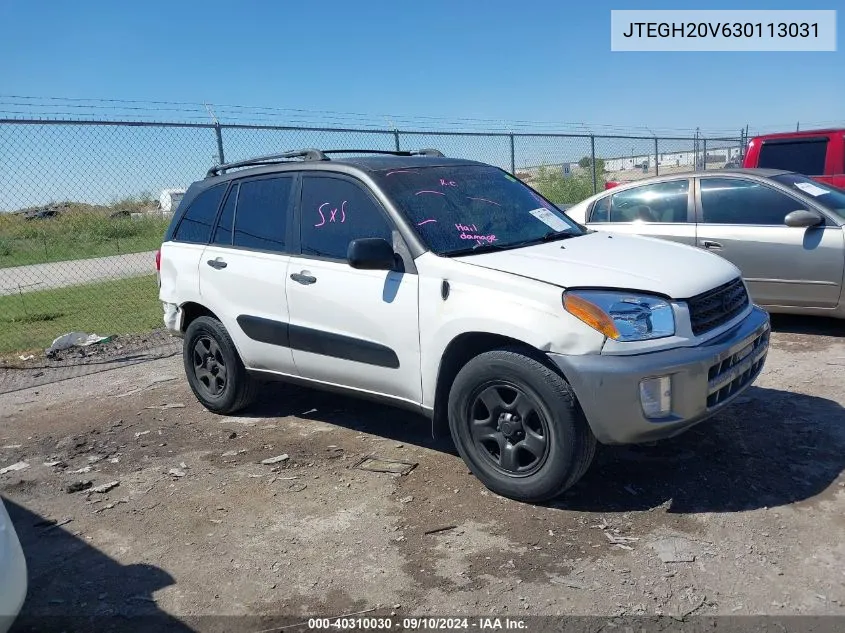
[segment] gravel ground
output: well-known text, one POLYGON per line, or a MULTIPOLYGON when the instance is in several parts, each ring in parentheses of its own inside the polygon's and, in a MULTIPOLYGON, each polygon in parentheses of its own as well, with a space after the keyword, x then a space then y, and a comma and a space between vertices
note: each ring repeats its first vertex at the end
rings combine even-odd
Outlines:
MULTIPOLYGON (((303 618, 365 612, 370 616, 449 615, 516 617, 559 614, 593 616, 667 615, 679 619, 720 615, 828 615, 845 627, 845 389, 845 345, 840 322, 776 318, 771 351, 763 374, 744 398, 722 414, 679 437, 649 446, 603 448, 586 477, 562 499, 545 507, 521 504, 491 494, 468 472, 447 439, 431 440, 428 422, 411 414, 338 396, 279 385, 267 385, 260 402, 243 415, 222 418, 205 411, 189 393, 178 356, 0 395, 0 468, 24 460, 28 468, 0 475, 0 489, 23 543, 30 570, 29 595, 16 630, 69 630, 65 618, 75 616, 73 631, 138 629, 143 616, 159 616, 149 630, 235 630, 236 616, 303 618), (377 473, 354 467, 367 455, 417 464, 407 475, 377 473), (119 485, 101 493, 96 488, 112 481, 119 485), (271 465, 261 461, 287 454, 271 465)), ((256 620, 243 630, 262 630, 256 620)))

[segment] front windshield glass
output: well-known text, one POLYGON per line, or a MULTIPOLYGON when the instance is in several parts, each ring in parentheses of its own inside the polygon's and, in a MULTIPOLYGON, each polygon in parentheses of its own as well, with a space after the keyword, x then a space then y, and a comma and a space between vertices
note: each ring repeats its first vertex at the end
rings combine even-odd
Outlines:
POLYGON ((788 187, 813 199, 821 206, 845 221, 845 191, 824 183, 816 181, 798 174, 775 175, 773 179, 788 187))
POLYGON ((582 234, 580 227, 551 203, 509 174, 495 167, 479 165, 450 166, 406 168, 381 171, 377 177, 388 195, 409 220, 432 251, 442 256, 488 251, 496 248, 509 248, 582 234))

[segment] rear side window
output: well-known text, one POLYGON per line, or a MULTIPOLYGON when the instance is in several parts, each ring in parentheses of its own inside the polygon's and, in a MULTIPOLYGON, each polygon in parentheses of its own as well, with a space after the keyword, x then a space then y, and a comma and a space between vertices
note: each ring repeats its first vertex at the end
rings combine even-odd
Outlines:
POLYGON ((678 180, 647 185, 620 192, 609 197, 610 201, 609 212, 609 222, 686 223, 688 218, 688 205, 689 183, 687 179, 678 180))
POLYGON ((175 241, 201 244, 205 244, 209 241, 216 216, 223 195, 227 187, 227 183, 221 183, 199 194, 189 205, 180 223, 174 236, 175 241))
POLYGON ((740 179, 712 178, 701 178, 700 189, 702 213, 702 222, 711 224, 784 225, 785 216, 789 213, 807 207, 800 202, 778 191, 758 182, 740 179))
POLYGON ((301 246, 303 255, 310 255, 335 259, 346 259, 349 244, 352 240, 362 238, 382 238, 392 243, 392 235, 390 225, 379 207, 368 193, 360 186, 347 180, 327 177, 305 177, 303 181, 301 209, 301 246))
POLYGON ((234 222, 235 208, 238 195, 239 185, 235 184, 231 189, 228 195, 219 219, 212 242, 215 244, 228 245, 232 245, 232 231, 234 222))
POLYGON ((287 225, 287 215, 292 188, 293 178, 288 176, 247 181, 240 184, 235 215, 233 245, 244 248, 280 252, 285 252, 285 237, 287 225))
POLYGON ((764 141, 761 147, 758 166, 762 168, 770 168, 788 170, 807 175, 823 175, 825 171, 825 164, 828 142, 826 138, 783 141, 764 141))
POLYGON ((589 222, 609 222, 610 220, 609 210, 610 202, 610 196, 607 196, 595 202, 592 211, 589 222))

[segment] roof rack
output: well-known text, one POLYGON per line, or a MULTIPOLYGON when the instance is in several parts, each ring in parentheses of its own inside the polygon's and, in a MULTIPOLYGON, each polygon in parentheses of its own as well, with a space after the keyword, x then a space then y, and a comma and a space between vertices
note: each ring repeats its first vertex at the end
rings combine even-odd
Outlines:
POLYGON ((443 153, 436 149, 429 148, 417 150, 381 150, 359 149, 327 150, 323 151, 324 154, 337 154, 348 153, 373 154, 403 156, 423 156, 444 157, 443 153))
POLYGON ((211 167, 207 172, 206 178, 222 174, 232 169, 251 166, 268 165, 295 159, 301 159, 305 161, 330 161, 328 154, 379 154, 401 156, 423 156, 444 157, 443 153, 436 149, 429 148, 419 150, 401 151, 359 149, 328 150, 310 149, 296 150, 278 154, 267 155, 230 163, 224 163, 211 167))
POLYGON ((230 163, 225 163, 211 167, 207 172, 206 178, 222 174, 229 170, 242 167, 266 165, 282 162, 298 158, 307 161, 322 161, 329 160, 325 153, 317 149, 304 149, 284 153, 267 155, 230 163))

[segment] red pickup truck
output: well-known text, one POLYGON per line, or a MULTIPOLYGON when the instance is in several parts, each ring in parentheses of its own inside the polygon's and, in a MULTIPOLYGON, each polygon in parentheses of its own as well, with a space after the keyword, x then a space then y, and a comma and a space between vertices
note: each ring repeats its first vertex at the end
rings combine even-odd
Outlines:
POLYGON ((762 135, 753 138, 749 141, 743 164, 744 168, 772 168, 794 171, 840 188, 845 188, 845 129, 826 129, 762 135))

